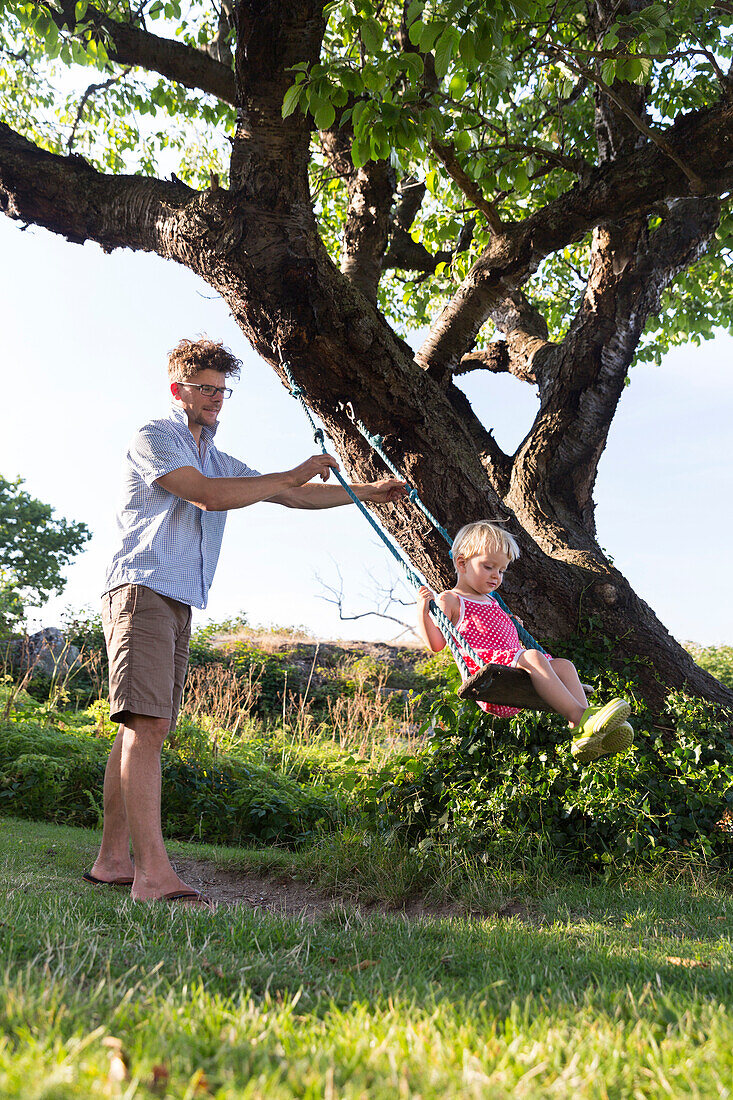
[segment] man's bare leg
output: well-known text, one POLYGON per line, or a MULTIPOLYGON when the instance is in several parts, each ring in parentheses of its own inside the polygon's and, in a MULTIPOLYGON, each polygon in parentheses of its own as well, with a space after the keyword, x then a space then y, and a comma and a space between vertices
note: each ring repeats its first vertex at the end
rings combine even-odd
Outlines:
POLYGON ((120 768, 122 794, 126 810, 135 861, 135 870, 132 897, 137 900, 156 898, 175 891, 192 889, 174 872, 165 848, 161 824, 161 749, 169 732, 170 720, 129 714, 124 724, 120 768))
POLYGON ((120 725, 108 759, 105 772, 103 802, 104 814, 102 839, 99 853, 91 871, 92 875, 105 882, 133 878, 134 871, 130 855, 130 834, 121 785, 121 757, 124 726, 120 725))

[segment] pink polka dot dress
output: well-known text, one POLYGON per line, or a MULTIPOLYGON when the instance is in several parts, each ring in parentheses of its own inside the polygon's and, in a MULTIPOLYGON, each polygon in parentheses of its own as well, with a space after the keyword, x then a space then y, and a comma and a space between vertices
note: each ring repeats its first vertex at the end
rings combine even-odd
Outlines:
MULTIPOLYGON (((461 634, 484 662, 514 667, 525 648, 521 644, 514 622, 492 596, 480 601, 468 599, 457 593, 460 601, 460 616, 456 626, 457 632, 461 634)), ((516 708, 479 701, 477 705, 488 713, 501 717, 512 717, 520 711, 516 708)), ((472 674, 479 670, 479 666, 464 652, 463 657, 472 674)))

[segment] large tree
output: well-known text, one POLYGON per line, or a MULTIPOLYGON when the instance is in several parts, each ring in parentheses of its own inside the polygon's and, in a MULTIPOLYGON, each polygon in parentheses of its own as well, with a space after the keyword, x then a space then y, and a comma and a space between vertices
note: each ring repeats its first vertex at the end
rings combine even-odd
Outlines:
MULTIPOLYGON (((225 299, 247 339, 281 376, 287 359, 353 476, 366 479, 382 472, 349 415, 384 437, 384 445, 447 529, 483 515, 505 518, 521 539, 524 555, 506 582, 508 599, 542 637, 563 638, 585 620, 619 639, 619 654, 639 653, 663 681, 730 703, 732 694, 693 664, 614 566, 595 539, 593 488, 611 422, 634 360, 659 358, 670 344, 705 337, 732 320, 728 196, 733 180, 733 88, 725 30, 733 21, 733 3, 704 0, 417 0, 323 4, 323 0, 250 0, 188 3, 115 0, 27 3, 4 0, 0 142, 0 207, 11 218, 43 226, 73 241, 152 251, 196 271, 225 299), (532 427, 514 454, 505 454, 454 381, 467 371, 508 372, 537 389, 540 404, 532 427), (408 330, 430 327, 415 354, 403 338, 408 330), (78 83, 84 66, 101 72, 78 83)), ((405 506, 380 508, 380 519, 434 585, 452 579, 444 543, 405 506)))

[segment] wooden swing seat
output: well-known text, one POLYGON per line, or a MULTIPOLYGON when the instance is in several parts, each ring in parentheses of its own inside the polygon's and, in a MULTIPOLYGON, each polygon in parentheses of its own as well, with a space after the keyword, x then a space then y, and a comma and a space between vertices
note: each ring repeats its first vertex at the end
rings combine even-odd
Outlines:
MULTIPOLYGON (((505 706, 549 712, 553 709, 537 694, 533 686, 530 674, 525 670, 497 664, 487 664, 465 681, 457 690, 457 697, 505 706)), ((593 692, 592 686, 583 685, 587 695, 593 692)))

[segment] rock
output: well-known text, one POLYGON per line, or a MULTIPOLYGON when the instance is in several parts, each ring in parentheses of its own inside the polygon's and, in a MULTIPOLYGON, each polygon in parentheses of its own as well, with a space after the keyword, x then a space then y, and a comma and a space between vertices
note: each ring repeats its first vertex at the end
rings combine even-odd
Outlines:
POLYGON ((59 628, 52 627, 41 630, 14 643, 10 661, 17 672, 23 674, 29 670, 31 680, 43 675, 51 679, 62 680, 81 666, 79 647, 68 644, 59 628))

